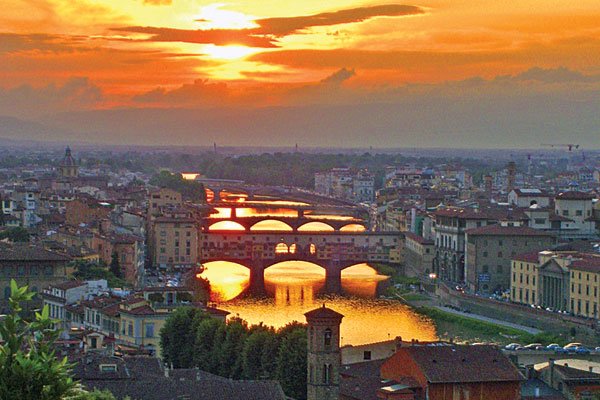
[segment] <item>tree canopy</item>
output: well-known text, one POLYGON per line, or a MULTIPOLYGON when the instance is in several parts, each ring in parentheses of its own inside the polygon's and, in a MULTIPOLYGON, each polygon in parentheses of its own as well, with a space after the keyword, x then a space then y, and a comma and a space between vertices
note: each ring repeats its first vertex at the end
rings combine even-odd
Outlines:
POLYGON ((306 398, 306 359, 307 355, 306 326, 296 322, 287 325, 278 330, 261 325, 250 326, 244 321, 238 318, 233 318, 227 322, 213 318, 202 311, 191 307, 180 307, 168 318, 161 332, 161 345, 164 361, 176 368, 192 368, 197 367, 205 371, 232 379, 277 379, 287 395, 300 400, 306 398))

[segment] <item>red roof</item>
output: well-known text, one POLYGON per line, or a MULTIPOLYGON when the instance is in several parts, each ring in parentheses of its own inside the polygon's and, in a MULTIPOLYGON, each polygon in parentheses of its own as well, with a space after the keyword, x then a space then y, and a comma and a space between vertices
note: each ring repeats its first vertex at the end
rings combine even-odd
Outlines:
POLYGON ((516 255, 516 256, 511 259, 514 261, 521 261, 531 263, 535 263, 539 262, 539 252, 535 251, 531 251, 533 252, 528 252, 516 255))
POLYGON ((415 362, 430 383, 457 383, 480 382, 514 382, 521 381, 522 377, 517 369, 503 353, 496 346, 478 345, 458 345, 454 346, 412 346, 400 348, 397 353, 406 352, 415 362))
POLYGON ((550 233, 534 229, 530 227, 524 226, 503 226, 494 224, 476 228, 469 229, 464 232, 470 235, 482 235, 505 236, 554 236, 550 233))

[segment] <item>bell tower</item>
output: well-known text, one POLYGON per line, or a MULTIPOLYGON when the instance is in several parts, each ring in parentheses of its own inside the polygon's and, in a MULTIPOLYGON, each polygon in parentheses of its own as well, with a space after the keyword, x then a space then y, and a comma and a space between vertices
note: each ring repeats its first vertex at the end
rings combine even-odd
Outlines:
POLYGON ((307 388, 307 400, 338 400, 339 394, 339 374, 341 366, 340 339, 340 326, 343 315, 328 308, 324 305, 305 314, 308 325, 307 388))

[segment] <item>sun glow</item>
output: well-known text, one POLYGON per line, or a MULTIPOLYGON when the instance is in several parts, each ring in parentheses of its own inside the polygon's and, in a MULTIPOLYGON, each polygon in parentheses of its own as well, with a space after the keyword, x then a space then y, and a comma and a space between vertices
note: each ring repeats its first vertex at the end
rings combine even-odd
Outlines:
POLYGON ((203 53, 213 59, 230 60, 239 59, 260 51, 260 49, 250 47, 234 45, 226 46, 205 45, 203 48, 203 53))
POLYGON ((247 15, 241 12, 220 9, 226 4, 216 3, 201 8, 200 14, 197 16, 196 21, 199 22, 200 28, 204 30, 213 29, 245 29, 254 28, 258 26, 254 21, 255 17, 247 15))

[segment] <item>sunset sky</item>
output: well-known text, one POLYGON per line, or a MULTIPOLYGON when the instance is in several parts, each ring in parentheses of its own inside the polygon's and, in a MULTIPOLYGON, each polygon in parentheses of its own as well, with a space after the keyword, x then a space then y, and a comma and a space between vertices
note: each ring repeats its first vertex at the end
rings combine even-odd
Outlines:
MULTIPOLYGON (((281 146, 303 141, 302 134, 306 131, 306 145, 339 145, 340 136, 348 135, 347 146, 435 145, 439 137, 455 146, 481 134, 482 141, 472 145, 502 146, 502 139, 492 143, 487 139, 505 131, 514 135, 506 142, 537 132, 557 141, 565 130, 587 145, 600 147, 600 126, 596 111, 600 108, 600 2, 596 0, 561 1, 549 0, 424 0, 406 3, 340 0, 320 1, 261 0, 222 2, 183 0, 0 0, 0 116, 44 124, 50 137, 75 137, 81 140, 133 143, 142 139, 154 144, 170 144, 158 132, 176 118, 175 141, 205 144, 217 139, 224 144, 271 144, 280 123, 295 115, 289 134, 279 132, 281 146), (134 125, 150 115, 164 115, 162 124, 151 132, 134 125), (339 120, 339 112, 350 112, 353 117, 366 122, 361 126, 339 120), (173 111, 202 110, 202 120, 189 119, 189 113, 173 117, 173 111), (92 137, 90 132, 114 131, 118 125, 118 136, 92 137), (531 107, 531 116, 523 112, 523 103, 531 107), (318 120, 314 115, 314 109, 325 113, 318 120), (481 116, 482 103, 491 105, 481 116), (310 120, 300 128, 303 114, 310 120), (548 118, 533 114, 550 111, 548 118), (211 127, 204 132, 196 123, 211 127), (506 114, 516 110, 514 119, 506 114)), ((525 140, 522 145, 536 145, 538 138, 525 140)), ((11 136, 6 125, 0 135, 11 136)))

